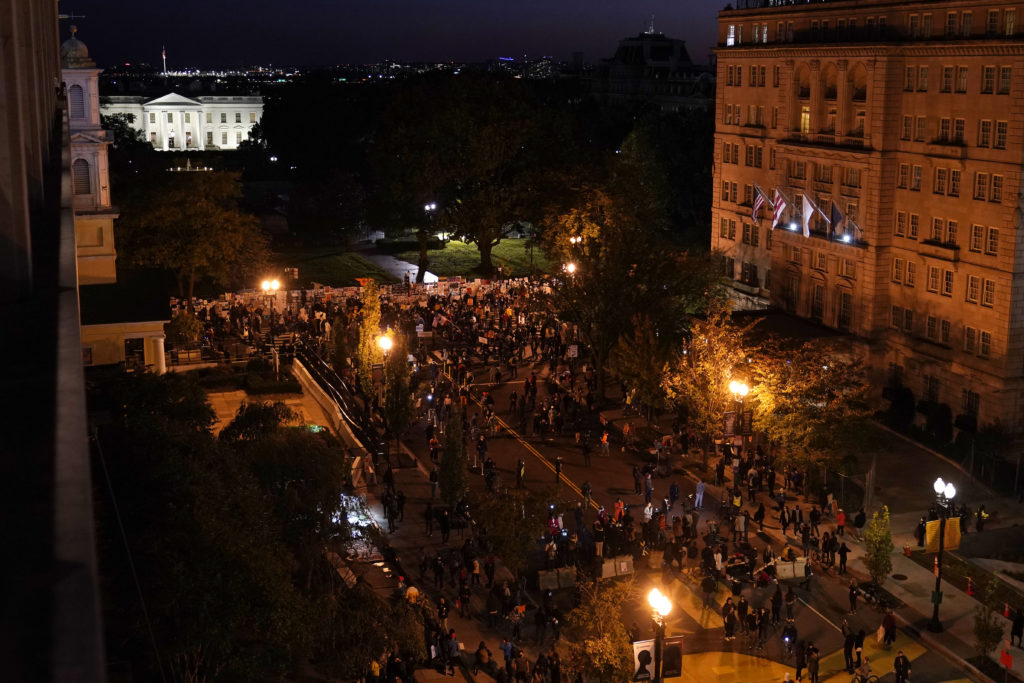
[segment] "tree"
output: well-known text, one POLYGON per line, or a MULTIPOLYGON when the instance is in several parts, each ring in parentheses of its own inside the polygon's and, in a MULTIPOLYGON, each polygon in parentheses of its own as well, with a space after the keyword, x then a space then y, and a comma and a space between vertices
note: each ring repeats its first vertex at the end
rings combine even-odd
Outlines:
POLYGON ((532 492, 525 488, 502 489, 498 494, 481 493, 474 497, 472 513, 488 542, 510 571, 517 577, 527 568, 530 556, 538 550, 538 540, 545 533, 550 501, 555 499, 552 491, 532 492))
POLYGON ((686 410, 687 426, 702 439, 704 454, 710 449, 712 436, 722 431, 722 421, 726 412, 735 408, 735 399, 728 388, 731 380, 742 377, 747 371, 748 346, 745 340, 752 324, 740 325, 734 323, 726 306, 716 304, 705 318, 694 318, 684 349, 671 362, 664 379, 664 385, 669 401, 686 410))
POLYGON ((550 288, 549 303, 561 320, 576 325, 595 365, 598 397, 604 397, 604 376, 612 352, 622 336, 632 337, 634 321, 648 320, 654 334, 661 339, 681 339, 692 315, 704 310, 721 292, 720 273, 706 257, 677 252, 669 247, 662 236, 643 218, 645 202, 632 200, 625 192, 614 194, 597 187, 580 189, 565 211, 548 219, 541 240, 546 253, 566 267, 571 263, 574 270, 558 275, 550 288))
POLYGON ((396 442, 400 441, 413 422, 415 409, 412 396, 411 377, 406 341, 403 335, 394 335, 393 346, 386 360, 384 371, 384 395, 383 410, 387 432, 396 439, 396 442))
POLYGON ((359 313, 359 337, 357 353, 359 385, 366 396, 372 396, 375 389, 373 377, 373 366, 383 362, 383 352, 379 345, 378 340, 381 333, 380 326, 380 300, 376 283, 371 280, 362 288, 361 299, 362 306, 359 313))
POLYGON ((975 648, 979 655, 986 656, 999 646, 1004 634, 1004 625, 997 594, 999 583, 998 579, 994 577, 986 584, 980 604, 975 607, 974 626, 975 648))
POLYGON ((875 511, 864 532, 865 550, 864 562, 874 583, 881 586, 892 571, 892 564, 891 555, 894 549, 890 521, 890 514, 886 505, 879 511, 875 511))
POLYGON ((198 340, 203 331, 203 325, 192 312, 186 309, 178 312, 169 323, 164 324, 165 333, 168 343, 176 347, 187 348, 193 347, 198 340))
POLYGON ((439 479, 442 499, 450 506, 454 506, 464 498, 469 488, 468 471, 469 464, 466 452, 466 445, 463 438, 462 417, 461 411, 453 409, 446 420, 439 479))
POLYGON ((283 402, 267 402, 248 403, 243 401, 238 409, 234 418, 221 432, 219 436, 220 440, 225 443, 236 443, 242 441, 253 441, 276 432, 281 426, 298 424, 299 416, 283 402))
POLYGON ((621 381, 625 390, 633 392, 639 404, 651 410, 658 410, 665 406, 665 391, 662 384, 665 369, 671 355, 672 349, 668 340, 657 335, 648 316, 638 320, 634 316, 632 335, 625 334, 621 336, 609 359, 609 371, 612 377, 621 381))
POLYGON ((238 173, 214 172, 166 172, 150 177, 140 190, 129 196, 118 224, 118 251, 125 260, 136 265, 169 269, 177 275, 180 294, 191 302, 196 278, 211 277, 217 285, 228 286, 249 281, 262 271, 268 257, 266 238, 259 229, 255 217, 240 210, 237 203, 242 193, 238 173))
POLYGON ((632 581, 603 583, 592 582, 579 585, 580 603, 566 617, 566 634, 569 645, 569 655, 567 664, 571 677, 580 676, 587 679, 603 681, 631 680, 633 656, 630 640, 621 616, 637 598, 636 586, 632 581))
POLYGON ((112 145, 115 149, 123 151, 130 151, 134 149, 147 149, 152 150, 152 146, 146 141, 143 131, 134 127, 135 115, 130 113, 115 113, 100 116, 101 127, 110 132, 112 139, 112 145))
POLYGON ((755 427, 771 440, 780 461, 798 466, 817 464, 832 465, 845 454, 857 455, 874 432, 867 424, 872 413, 863 363, 833 352, 816 342, 808 342, 795 347, 788 346, 778 339, 768 339, 752 356, 753 379, 751 393, 755 427))

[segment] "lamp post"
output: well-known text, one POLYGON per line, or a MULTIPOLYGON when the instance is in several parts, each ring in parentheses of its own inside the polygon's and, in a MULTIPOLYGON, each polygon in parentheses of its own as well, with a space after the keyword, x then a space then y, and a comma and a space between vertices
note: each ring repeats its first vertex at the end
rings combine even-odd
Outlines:
POLYGON ((263 280, 261 287, 264 293, 267 297, 267 301, 270 313, 270 326, 272 332, 273 324, 273 317, 274 311, 273 300, 280 286, 280 282, 276 279, 271 280, 263 280))
POLYGON ((739 409, 737 412, 737 419, 736 430, 740 435, 745 447, 745 435, 742 434, 743 422, 743 403, 744 399, 749 392, 749 386, 743 382, 734 380, 729 383, 729 390, 733 395, 734 401, 739 404, 739 409))
POLYGON ((662 683, 662 664, 666 625, 665 620, 673 608, 669 598, 660 592, 659 588, 653 588, 648 595, 648 601, 652 609, 652 614, 655 625, 655 667, 653 683, 662 683))
POLYGON ((571 277, 576 273, 577 267, 574 262, 570 262, 565 265, 565 270, 571 277))
POLYGON ((940 476, 933 483, 933 489, 935 493, 940 525, 939 530, 939 544, 936 559, 936 576, 935 589, 932 596, 933 608, 933 615, 928 624, 928 630, 935 633, 943 632, 943 626, 939 618, 939 608, 942 597, 941 587, 942 565, 946 521, 949 516, 951 504, 956 494, 956 488, 952 483, 944 482, 940 476))

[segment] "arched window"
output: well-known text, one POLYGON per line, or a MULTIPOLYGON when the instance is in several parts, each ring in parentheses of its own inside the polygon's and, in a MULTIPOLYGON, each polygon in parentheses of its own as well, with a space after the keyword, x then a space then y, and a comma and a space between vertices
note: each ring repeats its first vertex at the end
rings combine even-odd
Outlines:
POLYGON ((85 96, 82 87, 76 84, 71 86, 68 91, 69 104, 70 108, 70 117, 74 119, 86 118, 85 96))
POLYGON ((72 178, 73 194, 78 195, 86 195, 91 194, 91 189, 90 168, 87 160, 81 158, 74 160, 72 166, 72 178))

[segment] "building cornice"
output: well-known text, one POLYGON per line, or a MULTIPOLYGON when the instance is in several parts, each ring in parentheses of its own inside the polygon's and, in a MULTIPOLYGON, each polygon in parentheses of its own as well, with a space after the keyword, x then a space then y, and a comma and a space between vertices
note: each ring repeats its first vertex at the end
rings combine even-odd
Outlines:
POLYGON ((826 44, 798 45, 785 43, 765 44, 749 48, 741 46, 717 47, 712 50, 720 60, 729 56, 748 58, 793 58, 832 57, 836 59, 879 58, 933 56, 1024 56, 1024 42, 941 43, 921 44, 826 44))

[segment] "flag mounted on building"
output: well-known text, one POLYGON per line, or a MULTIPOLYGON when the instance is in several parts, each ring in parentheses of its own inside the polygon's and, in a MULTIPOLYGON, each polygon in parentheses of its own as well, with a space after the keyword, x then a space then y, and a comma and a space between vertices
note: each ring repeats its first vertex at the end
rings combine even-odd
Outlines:
POLYGON ((843 222, 845 218, 839 209, 837 204, 834 200, 832 203, 830 220, 832 232, 835 233, 840 233, 840 226, 843 222))
POLYGON ((774 209, 774 205, 768 198, 762 189, 756 184, 754 186, 755 196, 753 201, 752 218, 755 223, 758 221, 758 214, 761 207, 767 203, 770 209, 774 209))
POLYGON ((802 197, 802 219, 803 233, 804 237, 810 237, 810 221, 816 208, 813 203, 805 193, 802 197))
POLYGON ((784 211, 787 205, 787 201, 785 197, 777 187, 774 191, 774 197, 773 218, 771 228, 774 230, 781 219, 784 211))

